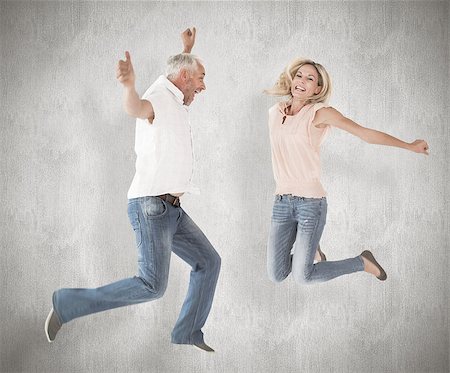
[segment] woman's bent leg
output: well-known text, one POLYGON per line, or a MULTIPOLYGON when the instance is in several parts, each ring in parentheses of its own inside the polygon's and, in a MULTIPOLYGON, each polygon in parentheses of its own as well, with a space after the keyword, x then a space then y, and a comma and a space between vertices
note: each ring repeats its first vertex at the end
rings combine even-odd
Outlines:
POLYGON ((314 257, 326 222, 327 206, 326 198, 298 198, 296 206, 296 215, 298 223, 297 234, 294 246, 294 253, 293 257, 292 270, 294 278, 298 283, 305 284, 328 281, 337 277, 355 272, 364 270, 363 259, 359 256, 353 258, 337 261, 325 261, 314 264, 314 257))

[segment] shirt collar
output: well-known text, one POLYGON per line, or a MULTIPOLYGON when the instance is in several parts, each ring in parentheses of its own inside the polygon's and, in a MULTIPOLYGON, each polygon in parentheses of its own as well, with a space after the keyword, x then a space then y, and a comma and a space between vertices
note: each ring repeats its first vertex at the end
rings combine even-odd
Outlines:
POLYGON ((182 105, 184 105, 184 95, 182 91, 171 82, 168 78, 163 75, 161 75, 158 79, 175 97, 178 102, 182 105))

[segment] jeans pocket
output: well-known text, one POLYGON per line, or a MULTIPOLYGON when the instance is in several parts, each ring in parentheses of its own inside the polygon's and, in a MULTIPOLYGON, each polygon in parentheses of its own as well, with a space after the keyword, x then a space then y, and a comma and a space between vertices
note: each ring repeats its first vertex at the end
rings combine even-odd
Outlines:
POLYGON ((326 198, 304 198, 301 202, 298 207, 297 214, 299 229, 303 232, 312 232, 319 226, 326 216, 326 198))
POLYGON ((149 198, 145 200, 144 209, 144 210, 146 217, 151 219, 156 218, 162 217, 166 214, 167 210, 167 206, 165 202, 161 198, 157 197, 149 197, 149 198))
POLYGON ((140 223, 139 218, 139 214, 136 212, 129 212, 128 216, 133 229, 135 233, 136 244, 138 248, 139 247, 140 247, 142 243, 142 235, 140 223))
POLYGON ((282 222, 289 218, 290 216, 290 208, 289 203, 287 203, 277 196, 279 198, 274 201, 274 202, 272 210, 272 222, 282 222))

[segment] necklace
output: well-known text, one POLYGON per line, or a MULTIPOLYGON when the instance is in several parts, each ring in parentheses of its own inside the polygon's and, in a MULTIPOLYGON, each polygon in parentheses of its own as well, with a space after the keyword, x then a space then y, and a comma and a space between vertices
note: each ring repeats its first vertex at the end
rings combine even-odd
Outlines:
POLYGON ((306 105, 305 103, 297 112, 291 112, 289 115, 289 110, 290 112, 292 108, 292 103, 288 105, 286 103, 283 112, 282 124, 284 124, 286 119, 288 115, 294 116, 295 115, 299 113, 306 105))

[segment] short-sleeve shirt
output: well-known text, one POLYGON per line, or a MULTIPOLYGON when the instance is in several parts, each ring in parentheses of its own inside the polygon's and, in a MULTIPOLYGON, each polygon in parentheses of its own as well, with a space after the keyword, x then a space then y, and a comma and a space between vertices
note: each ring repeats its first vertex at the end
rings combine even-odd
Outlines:
POLYGON ((275 194, 291 194, 297 196, 312 198, 320 198, 327 195, 321 183, 320 146, 329 130, 329 126, 322 128, 315 127, 312 123, 317 110, 329 106, 323 103, 310 104, 306 105, 295 115, 285 115, 283 111, 283 104, 279 103, 269 108, 269 125, 273 170, 276 187, 275 194))
POLYGON ((191 182, 193 170, 193 157, 192 140, 188 109, 183 103, 184 95, 175 85, 164 76, 160 76, 143 95, 142 99, 147 100, 152 104, 155 116, 152 124, 146 119, 137 119, 135 136, 136 170, 134 177, 128 192, 128 198, 134 198, 148 196, 154 196, 171 193, 197 192, 196 188, 191 182))

